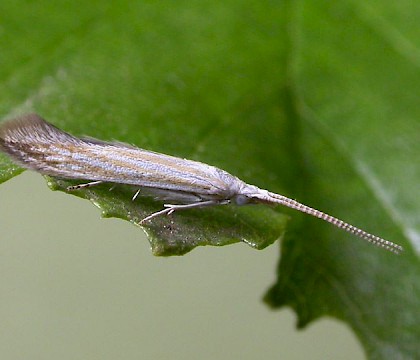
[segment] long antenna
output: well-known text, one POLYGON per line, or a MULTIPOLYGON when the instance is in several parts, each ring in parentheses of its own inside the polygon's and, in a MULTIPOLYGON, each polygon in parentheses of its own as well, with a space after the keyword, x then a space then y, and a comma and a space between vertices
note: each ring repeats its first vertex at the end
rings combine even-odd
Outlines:
POLYGON ((274 193, 263 191, 255 197, 263 201, 280 204, 299 211, 321 219, 333 225, 357 236, 379 247, 381 247, 396 254, 403 252, 403 247, 392 242, 364 231, 339 219, 334 217, 284 196, 274 193))

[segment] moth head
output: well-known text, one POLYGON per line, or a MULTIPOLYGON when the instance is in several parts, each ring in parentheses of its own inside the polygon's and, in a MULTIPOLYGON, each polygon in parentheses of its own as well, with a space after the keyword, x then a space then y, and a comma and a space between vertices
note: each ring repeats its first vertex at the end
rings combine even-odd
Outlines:
POLYGON ((255 186, 247 184, 244 183, 244 184, 235 195, 231 198, 231 202, 239 206, 249 204, 255 204, 262 201, 258 198, 258 194, 260 194, 262 190, 255 186))

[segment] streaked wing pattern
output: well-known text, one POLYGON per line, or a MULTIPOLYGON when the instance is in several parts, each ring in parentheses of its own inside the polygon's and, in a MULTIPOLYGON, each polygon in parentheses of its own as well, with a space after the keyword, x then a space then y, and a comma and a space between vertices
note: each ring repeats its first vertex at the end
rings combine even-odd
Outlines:
POLYGON ((19 163, 24 166, 38 171, 44 174, 63 178, 98 180, 156 188, 213 195, 220 194, 221 198, 229 197, 232 192, 232 183, 240 180, 221 169, 202 163, 153 152, 120 143, 106 142, 94 139, 79 139, 65 132, 46 122, 36 115, 32 114, 3 127, 0 134, 1 142, 1 147, 19 163))

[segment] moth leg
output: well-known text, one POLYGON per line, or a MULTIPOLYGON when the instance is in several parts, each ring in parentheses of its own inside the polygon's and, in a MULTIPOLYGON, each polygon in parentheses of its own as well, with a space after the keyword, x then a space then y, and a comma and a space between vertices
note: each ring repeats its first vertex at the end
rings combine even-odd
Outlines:
POLYGON ((165 210, 169 210, 168 215, 172 214, 173 212, 177 210, 188 209, 193 208, 210 206, 217 205, 221 205, 229 203, 231 201, 227 200, 220 201, 214 200, 206 200, 208 201, 204 201, 187 204, 176 205, 168 204, 164 204, 165 210))
POLYGON ((70 186, 67 187, 67 191, 71 191, 78 190, 83 188, 87 188, 93 186, 103 183, 103 181, 95 181, 87 183, 86 183, 70 186))
POLYGON ((140 193, 141 189, 138 189, 132 198, 132 202, 133 201, 137 198, 140 193))
POLYGON ((221 205, 229 203, 229 200, 218 201, 214 200, 207 200, 209 201, 194 202, 196 203, 186 204, 175 205, 171 204, 164 204, 165 209, 161 210, 150 215, 140 221, 140 225, 149 220, 150 220, 155 217, 166 214, 169 215, 173 213, 174 211, 201 207, 217 205, 221 205))

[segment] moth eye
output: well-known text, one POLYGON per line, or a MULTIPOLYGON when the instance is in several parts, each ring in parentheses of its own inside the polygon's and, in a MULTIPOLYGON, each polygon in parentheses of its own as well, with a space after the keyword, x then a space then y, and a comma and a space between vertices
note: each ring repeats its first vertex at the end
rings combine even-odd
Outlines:
POLYGON ((238 206, 244 205, 250 202, 250 200, 246 195, 238 194, 233 199, 236 205, 240 205, 238 206))

